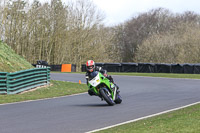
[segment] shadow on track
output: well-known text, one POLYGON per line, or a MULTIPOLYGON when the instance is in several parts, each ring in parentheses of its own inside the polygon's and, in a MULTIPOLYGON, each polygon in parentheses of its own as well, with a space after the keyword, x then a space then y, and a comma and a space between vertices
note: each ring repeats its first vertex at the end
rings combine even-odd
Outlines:
POLYGON ((72 105, 70 106, 83 107, 111 107, 106 103, 104 104, 82 104, 76 105, 72 105))

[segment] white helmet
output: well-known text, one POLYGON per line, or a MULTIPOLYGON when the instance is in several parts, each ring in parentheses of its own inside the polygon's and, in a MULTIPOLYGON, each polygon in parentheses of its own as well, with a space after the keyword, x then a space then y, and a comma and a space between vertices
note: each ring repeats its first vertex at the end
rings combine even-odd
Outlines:
POLYGON ((87 71, 92 72, 94 71, 95 67, 95 62, 92 60, 88 60, 86 64, 87 70, 87 71))

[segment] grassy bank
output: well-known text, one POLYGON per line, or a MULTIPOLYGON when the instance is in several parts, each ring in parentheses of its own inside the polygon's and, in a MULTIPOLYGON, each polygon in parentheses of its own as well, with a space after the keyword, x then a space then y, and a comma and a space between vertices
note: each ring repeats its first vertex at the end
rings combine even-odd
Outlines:
POLYGON ((150 118, 127 124, 116 127, 109 129, 100 131, 97 133, 199 133, 200 129, 200 104, 199 104, 179 110, 175 111, 165 114, 150 118))
POLYGON ((0 41, 0 72, 12 72, 28 69, 30 69, 34 67, 22 57, 16 54, 9 46, 4 43, 0 41))
POLYGON ((36 90, 27 92, 22 94, 10 95, 0 95, 0 104, 5 103, 19 102, 20 101, 33 100, 47 98, 57 97, 62 96, 74 94, 85 92, 87 91, 87 86, 84 84, 80 84, 68 82, 58 81, 51 81, 52 86, 40 88, 36 90))

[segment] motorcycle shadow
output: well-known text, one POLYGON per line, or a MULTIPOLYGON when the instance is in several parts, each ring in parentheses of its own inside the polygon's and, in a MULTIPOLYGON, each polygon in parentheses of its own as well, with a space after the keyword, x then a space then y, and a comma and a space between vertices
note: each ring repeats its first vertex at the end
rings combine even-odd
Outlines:
POLYGON ((86 107, 108 107, 110 106, 106 103, 104 104, 85 104, 73 105, 73 106, 86 107))

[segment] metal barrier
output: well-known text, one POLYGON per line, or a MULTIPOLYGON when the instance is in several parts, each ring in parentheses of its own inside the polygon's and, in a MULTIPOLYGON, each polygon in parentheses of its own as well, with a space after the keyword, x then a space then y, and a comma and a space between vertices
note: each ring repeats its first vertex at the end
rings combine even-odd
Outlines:
POLYGON ((50 83, 50 68, 48 67, 46 68, 36 68, 22 71, 14 72, 15 73, 0 72, 0 94, 14 94, 22 92, 39 86, 46 85, 50 83))
POLYGON ((7 73, 5 72, 0 72, 0 94, 7 94, 7 73))

